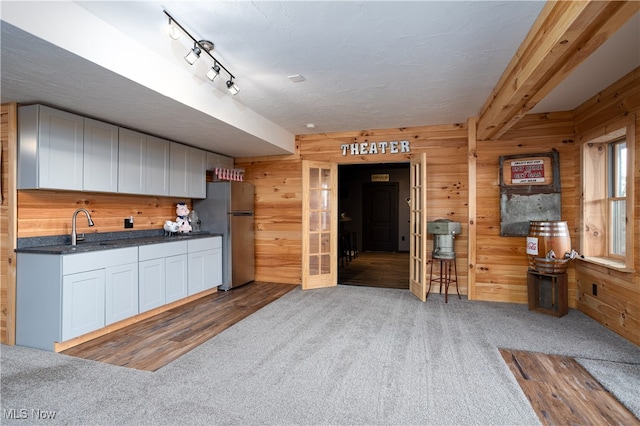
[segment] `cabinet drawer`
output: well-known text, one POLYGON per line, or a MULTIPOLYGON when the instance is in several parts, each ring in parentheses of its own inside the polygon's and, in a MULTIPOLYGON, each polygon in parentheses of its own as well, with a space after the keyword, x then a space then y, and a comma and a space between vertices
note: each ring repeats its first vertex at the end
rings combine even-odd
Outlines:
POLYGON ((188 253, 199 251, 214 249, 222 247, 222 237, 218 236, 217 237, 205 238, 191 240, 187 241, 188 243, 188 253))
POLYGON ((179 241, 177 242, 173 242, 154 244, 142 246, 139 247, 139 261, 143 261, 148 260, 178 255, 187 253, 187 241, 179 241))
POLYGON ((138 252, 137 247, 129 247, 118 249, 106 250, 84 253, 66 255, 62 256, 63 275, 71 274, 125 264, 138 261, 138 252))

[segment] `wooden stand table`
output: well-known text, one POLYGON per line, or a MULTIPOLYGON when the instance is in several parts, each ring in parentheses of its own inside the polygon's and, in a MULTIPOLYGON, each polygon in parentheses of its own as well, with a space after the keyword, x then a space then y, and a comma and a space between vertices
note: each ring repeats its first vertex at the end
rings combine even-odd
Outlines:
POLYGON ((567 277, 567 273, 549 274, 529 270, 528 273, 527 285, 528 295, 528 309, 559 317, 566 315, 568 312, 568 298, 567 277))

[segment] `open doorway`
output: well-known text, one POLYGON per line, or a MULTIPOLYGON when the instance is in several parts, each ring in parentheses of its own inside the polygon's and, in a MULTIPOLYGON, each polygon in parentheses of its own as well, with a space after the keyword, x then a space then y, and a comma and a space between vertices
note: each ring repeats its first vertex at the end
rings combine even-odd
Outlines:
POLYGON ((410 190, 410 163, 386 163, 375 164, 339 165, 338 170, 339 247, 338 263, 338 284, 409 289, 409 254, 410 208, 409 204, 410 190))

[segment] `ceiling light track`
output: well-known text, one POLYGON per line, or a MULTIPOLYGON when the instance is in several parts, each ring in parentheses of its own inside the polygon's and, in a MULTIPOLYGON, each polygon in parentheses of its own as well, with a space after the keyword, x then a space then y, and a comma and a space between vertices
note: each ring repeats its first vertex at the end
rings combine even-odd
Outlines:
POLYGON ((222 69, 230 76, 226 83, 227 88, 231 94, 236 95, 239 91, 239 87, 234 83, 235 76, 218 60, 213 56, 212 52, 214 48, 214 43, 207 40, 198 40, 194 37, 170 14, 165 10, 163 10, 169 21, 166 34, 174 40, 180 38, 180 34, 178 28, 192 40, 194 44, 193 48, 186 53, 185 59, 191 66, 195 63, 203 52, 213 61, 213 65, 209 70, 206 75, 213 82, 222 69))

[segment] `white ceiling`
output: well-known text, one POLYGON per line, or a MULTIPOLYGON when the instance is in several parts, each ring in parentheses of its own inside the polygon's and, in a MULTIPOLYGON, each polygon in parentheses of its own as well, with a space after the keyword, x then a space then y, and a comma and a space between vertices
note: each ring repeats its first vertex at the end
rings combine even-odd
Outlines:
MULTIPOLYGON (((1 102, 40 102, 235 157, 281 154, 294 151, 293 135, 457 123, 477 114, 545 3, 540 1, 364 1, 277 2, 273 1, 199 2, 186 1, 72 2, 1 2, 1 102), (166 23, 165 8, 197 38, 215 42, 214 55, 234 74, 241 91, 235 98, 227 94, 222 76, 213 84, 203 76, 211 64, 204 56, 191 68, 182 58, 191 44, 186 36, 175 42, 162 33, 166 23), (295 84, 286 77, 300 73, 306 80, 295 84)), ((617 33, 532 111, 539 112, 570 110, 640 65, 640 13, 617 33)))

